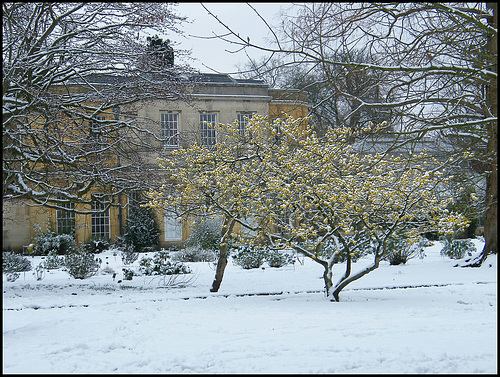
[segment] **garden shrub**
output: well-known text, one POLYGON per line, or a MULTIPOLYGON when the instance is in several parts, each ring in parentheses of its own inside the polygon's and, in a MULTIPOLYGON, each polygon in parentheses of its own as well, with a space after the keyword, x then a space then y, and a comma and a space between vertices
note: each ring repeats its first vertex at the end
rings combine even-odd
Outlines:
POLYGON ((221 220, 216 220, 204 219, 196 222, 193 226, 191 234, 188 237, 185 243, 185 247, 198 247, 199 249, 217 251, 219 248, 221 233, 221 220))
POLYGON ((388 261, 390 265, 395 265, 406 264, 407 261, 416 257, 423 257, 424 255, 423 251, 426 244, 427 244, 427 240, 423 238, 418 242, 412 244, 408 244, 407 239, 403 237, 393 236, 395 237, 389 237, 386 242, 385 249, 385 254, 381 259, 388 261))
POLYGON ((172 252, 171 254, 171 258, 173 261, 188 262, 212 262, 216 260, 217 256, 216 252, 212 250, 201 249, 197 246, 190 246, 178 251, 172 252))
POLYGON ((474 244, 471 240, 467 239, 456 239, 450 240, 447 238, 443 238, 443 247, 440 253, 441 255, 446 256, 452 259, 461 259, 467 256, 472 256, 477 250, 474 244))
POLYGON ((13 252, 3 252, 2 257, 2 272, 6 274, 22 272, 30 271, 32 268, 31 262, 27 258, 13 252))
POLYGON ((50 251, 45 260, 43 264, 45 269, 50 270, 56 269, 60 268, 64 266, 64 257, 60 256, 58 256, 54 249, 50 251))
POLYGON ((124 265, 129 265, 133 263, 138 259, 139 255, 139 253, 135 251, 135 246, 131 244, 126 246, 125 247, 121 252, 122 261, 124 265))
POLYGON ((186 266, 180 262, 176 262, 171 260, 168 252, 164 251, 160 251, 155 253, 153 257, 144 257, 140 260, 139 265, 139 271, 144 275, 150 276, 155 275, 187 274, 191 272, 190 268, 186 266))
POLYGON ((133 270, 127 269, 122 269, 123 275, 123 280, 132 280, 134 275, 134 274, 133 270))
POLYGON ((43 280, 43 279, 45 276, 45 269, 43 263, 41 263, 35 267, 34 270, 33 274, 35 277, 37 281, 43 280))
POLYGON ((75 240, 73 235, 67 234, 57 234, 51 231, 49 231, 44 233, 40 233, 35 239, 35 245, 33 249, 33 255, 45 256, 52 252, 58 255, 65 255, 71 249, 75 247, 75 240))
POLYGON ((270 267, 280 268, 289 264, 293 264, 295 260, 295 256, 286 251, 282 250, 269 250, 266 257, 266 261, 270 267))
POLYGON ((83 245, 82 247, 85 252, 95 254, 101 253, 111 247, 111 243, 109 238, 101 236, 91 236, 83 245))
POLYGON ((126 244, 132 244, 137 252, 148 252, 156 250, 159 243, 160 231, 152 208, 148 207, 131 207, 128 214, 127 221, 124 232, 123 241, 126 244))
POLYGON ((251 245, 244 245, 233 249, 232 255, 232 259, 234 264, 240 266, 245 269, 259 268, 263 264, 267 257, 267 250, 263 247, 251 245))
POLYGON ((97 259, 93 253, 89 252, 84 249, 72 251, 65 256, 64 263, 66 270, 70 276, 76 279, 84 279, 89 278, 97 274, 99 270, 101 264, 99 259, 97 259))

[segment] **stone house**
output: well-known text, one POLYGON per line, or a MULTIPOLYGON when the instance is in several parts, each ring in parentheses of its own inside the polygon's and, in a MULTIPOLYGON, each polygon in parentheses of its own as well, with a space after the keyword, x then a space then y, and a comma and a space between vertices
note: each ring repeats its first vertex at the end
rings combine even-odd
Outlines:
MULTIPOLYGON (((177 148, 185 141, 194 139, 201 143, 210 145, 217 142, 218 134, 207 124, 232 123, 237 119, 242 127, 253 114, 267 115, 270 121, 290 115, 296 117, 306 117, 309 111, 306 92, 298 90, 282 90, 270 88, 261 80, 236 79, 224 74, 200 74, 197 80, 202 84, 194 86, 191 93, 192 102, 152 100, 123 106, 118 113, 105 113, 101 117, 122 117, 133 116, 143 120, 143 124, 153 134, 159 137, 153 141, 154 151, 148 150, 148 163, 157 166, 156 159, 171 150, 177 148)), ((66 232, 70 229, 74 229, 77 244, 85 242, 93 236, 107 237, 112 241, 123 233, 129 207, 139 204, 140 192, 132 192, 125 195, 120 195, 114 199, 118 205, 99 212, 100 207, 104 207, 97 199, 91 209, 97 213, 86 214, 27 205, 14 201, 4 201, 3 206, 3 250, 13 250, 20 251, 31 243, 36 234, 37 225, 44 231, 66 232)), ((156 214, 161 233, 160 238, 160 247, 167 247, 173 244, 181 244, 189 235, 190 225, 157 210, 156 214)), ((102 78, 95 84, 102 84, 102 78)), ((96 192, 92 194, 98 196, 96 192)))

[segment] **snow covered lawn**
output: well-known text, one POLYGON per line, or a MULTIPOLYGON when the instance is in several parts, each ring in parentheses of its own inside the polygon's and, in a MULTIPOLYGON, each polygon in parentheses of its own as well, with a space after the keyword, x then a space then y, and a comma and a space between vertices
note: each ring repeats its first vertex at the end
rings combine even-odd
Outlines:
MULTIPOLYGON (((121 277, 121 260, 109 251, 98 255, 120 274, 113 280, 112 275, 99 275, 83 281, 73 279, 64 271, 54 271, 38 282, 30 271, 13 283, 3 280, 3 373, 497 373, 497 256, 490 256, 482 268, 454 268, 455 261, 440 256, 441 243, 426 249, 426 258, 410 260, 407 265, 391 266, 384 262, 379 269, 350 285, 340 294, 340 303, 326 301, 323 291, 322 268, 311 260, 278 269, 271 268, 247 270, 229 263, 219 293, 209 293, 215 271, 208 263, 189 263, 196 278, 189 286, 182 288, 162 287, 159 278, 134 277, 132 281, 117 282, 121 277)), ((369 262, 360 259, 353 270, 369 262)), ((39 263, 40 257, 32 260, 33 267, 39 263)), ((483 244, 475 240, 479 251, 483 244)))

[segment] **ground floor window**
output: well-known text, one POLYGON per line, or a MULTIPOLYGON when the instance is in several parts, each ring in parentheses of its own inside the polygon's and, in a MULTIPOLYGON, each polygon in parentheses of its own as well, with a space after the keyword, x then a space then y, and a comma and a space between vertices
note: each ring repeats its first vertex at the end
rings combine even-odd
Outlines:
POLYGON ((165 241, 182 241, 182 224, 180 220, 174 215, 170 213, 165 212, 164 217, 164 227, 165 241))
POLYGON ((67 209, 56 209, 56 232, 59 234, 74 234, 75 228, 75 220, 74 203, 63 203, 58 206, 63 207, 67 209))
POLYGON ((109 207, 105 201, 101 197, 97 195, 93 195, 92 206, 92 236, 110 238, 110 212, 109 207))

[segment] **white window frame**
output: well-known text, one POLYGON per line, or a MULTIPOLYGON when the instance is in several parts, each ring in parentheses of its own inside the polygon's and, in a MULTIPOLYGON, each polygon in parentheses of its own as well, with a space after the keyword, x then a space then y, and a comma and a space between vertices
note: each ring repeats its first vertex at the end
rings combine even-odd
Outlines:
POLYGON ((200 136, 201 144, 207 146, 212 146, 216 144, 217 136, 215 126, 217 123, 217 113, 200 113, 200 136))
POLYGON ((183 241, 182 221, 178 219, 175 215, 166 211, 164 213, 164 241, 183 241))
POLYGON ((92 236, 100 236, 104 237, 111 238, 110 233, 111 228, 110 223, 110 210, 109 206, 105 211, 101 211, 105 208, 106 204, 96 199, 100 196, 94 193, 92 203, 91 228, 91 232, 92 236), (99 212, 93 212, 97 210, 99 212))
POLYGON ((161 136, 163 140, 163 147, 179 147, 179 128, 180 112, 161 112, 160 114, 161 136))
POLYGON ((59 234, 64 232, 69 234, 74 233, 76 224, 75 219, 75 212, 70 210, 74 210, 75 206, 73 202, 65 203, 59 204, 59 206, 63 207, 69 210, 56 209, 56 232, 59 234), (71 232, 67 232, 69 227, 71 227, 71 232), (64 224, 61 227, 61 223, 64 224))
POLYGON ((239 126, 239 133, 242 137, 243 136, 245 135, 246 127, 253 115, 253 113, 246 113, 242 112, 237 114, 237 118, 239 126))

